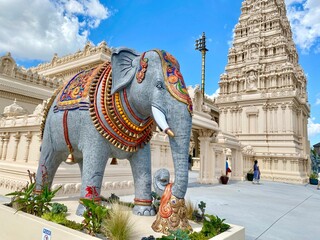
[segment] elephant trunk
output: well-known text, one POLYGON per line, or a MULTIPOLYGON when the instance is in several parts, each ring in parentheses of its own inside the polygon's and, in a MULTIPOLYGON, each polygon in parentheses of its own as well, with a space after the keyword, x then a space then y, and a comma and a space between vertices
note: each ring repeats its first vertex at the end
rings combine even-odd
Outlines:
POLYGON ((188 182, 188 165, 189 153, 190 135, 190 131, 188 131, 184 134, 179 136, 175 136, 174 138, 170 138, 170 143, 172 151, 172 155, 174 164, 175 172, 175 178, 174 183, 172 189, 172 194, 178 198, 184 198, 185 195, 187 190, 188 182))

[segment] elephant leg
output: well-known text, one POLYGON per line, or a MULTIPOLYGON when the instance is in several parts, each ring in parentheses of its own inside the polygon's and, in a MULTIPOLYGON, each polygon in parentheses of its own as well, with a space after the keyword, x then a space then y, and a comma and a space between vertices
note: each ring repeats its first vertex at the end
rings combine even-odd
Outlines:
POLYGON ((133 154, 130 160, 134 181, 135 193, 135 197, 134 201, 135 205, 133 209, 133 213, 137 215, 154 216, 156 211, 152 205, 151 188, 151 161, 150 146, 148 143, 144 148, 138 151, 137 153, 133 154))
POLYGON ((79 164, 82 174, 81 178, 82 180, 80 198, 80 203, 78 206, 76 213, 77 215, 82 216, 86 208, 81 203, 81 199, 91 199, 95 201, 100 202, 101 198, 100 197, 102 182, 107 161, 107 152, 102 148, 104 147, 100 147, 91 152, 91 148, 86 148, 86 150, 83 154, 83 162, 79 164))
POLYGON ((36 192, 41 191, 44 186, 48 186, 50 188, 52 184, 54 176, 58 168, 62 161, 62 160, 61 156, 50 147, 42 147, 40 156, 39 165, 36 176, 36 192))

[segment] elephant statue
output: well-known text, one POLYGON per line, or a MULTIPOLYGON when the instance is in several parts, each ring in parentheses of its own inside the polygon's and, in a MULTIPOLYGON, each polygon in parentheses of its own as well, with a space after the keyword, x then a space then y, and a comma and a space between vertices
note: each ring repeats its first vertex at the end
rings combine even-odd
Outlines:
POLYGON ((152 136, 152 126, 155 121, 161 130, 168 134, 174 163, 175 181, 172 185, 172 195, 182 200, 186 193, 188 181, 188 155, 191 129, 192 125, 192 102, 189 96, 181 73, 178 61, 168 52, 161 50, 152 50, 140 54, 131 49, 123 47, 112 49, 111 62, 106 62, 95 68, 82 71, 76 75, 57 90, 52 97, 46 108, 42 125, 42 141, 40 158, 36 178, 36 191, 41 191, 44 185, 51 186, 55 174, 62 161, 78 163, 81 173, 81 184, 80 203, 76 213, 81 216, 85 209, 81 203, 81 199, 93 199, 100 202, 101 186, 107 161, 109 158, 128 159, 131 166, 134 182, 135 193, 133 213, 139 215, 155 215, 155 211, 152 206, 151 187, 152 183, 151 172, 151 165, 150 140, 152 136))

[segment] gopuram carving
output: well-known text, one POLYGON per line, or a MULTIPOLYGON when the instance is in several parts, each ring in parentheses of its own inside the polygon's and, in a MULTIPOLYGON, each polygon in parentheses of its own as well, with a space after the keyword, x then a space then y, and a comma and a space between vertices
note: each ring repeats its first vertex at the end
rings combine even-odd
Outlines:
MULTIPOLYGON (((220 93, 215 103, 220 109, 221 130, 233 133, 238 137, 239 141, 251 145, 257 159, 261 156, 270 156, 269 161, 273 161, 275 155, 288 156, 288 153, 303 164, 307 164, 307 157, 309 150, 307 131, 307 120, 310 113, 306 89, 306 77, 298 61, 298 55, 292 37, 292 32, 286 14, 285 0, 270 1, 262 0, 243 0, 239 20, 235 27, 235 34, 233 42, 228 54, 228 62, 224 71, 219 78, 220 93), (225 109, 234 109, 239 107, 244 110, 240 113, 230 112, 224 113, 225 109), (236 122, 242 127, 240 132, 237 128, 236 122)), ((262 169, 262 175, 272 180, 282 179, 290 177, 276 177, 278 169, 262 169)), ((303 182, 307 179, 307 170, 296 169, 291 177, 303 182)), ((307 169, 306 165, 300 169, 307 169)), ((277 157, 278 165, 280 160, 277 157)))

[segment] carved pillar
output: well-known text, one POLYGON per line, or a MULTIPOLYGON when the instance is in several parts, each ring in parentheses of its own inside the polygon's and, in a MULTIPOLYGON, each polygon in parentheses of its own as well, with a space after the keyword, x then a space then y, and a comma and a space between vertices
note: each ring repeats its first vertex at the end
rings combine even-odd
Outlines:
POLYGON ((235 131, 235 124, 234 113, 234 109, 232 108, 230 109, 230 113, 231 117, 230 115, 231 123, 231 133, 233 133, 234 135, 235 131))
POLYGON ((217 182, 217 180, 213 178, 213 174, 215 171, 215 163, 213 162, 212 155, 212 150, 210 147, 210 142, 211 142, 214 131, 212 130, 201 129, 200 131, 199 129, 199 136, 198 138, 200 142, 200 169, 198 181, 201 183, 212 183, 217 182))
POLYGON ((26 147, 25 151, 24 158, 23 157, 24 162, 28 162, 29 151, 30 149, 30 145, 32 137, 32 133, 30 132, 29 132, 25 135, 26 139, 26 147))
POLYGON ((228 126, 227 128, 228 124, 226 124, 228 120, 227 113, 228 113, 228 109, 226 108, 224 108, 223 111, 223 122, 221 123, 223 127, 221 127, 222 130, 227 131, 228 131, 228 126))
POLYGON ((22 135, 18 132, 16 132, 16 134, 14 136, 14 148, 13 146, 14 151, 13 152, 12 161, 16 161, 18 147, 21 136, 22 135))
POLYGON ((265 104, 262 106, 263 112, 262 116, 263 122, 263 133, 266 133, 267 131, 267 118, 268 120, 267 115, 267 104, 265 104))
POLYGON ((282 127, 281 125, 282 132, 286 132, 286 119, 285 115, 286 109, 286 105, 284 104, 281 105, 282 113, 282 118, 281 120, 282 124, 281 123, 282 127))
POLYGON ((4 143, 3 145, 4 141, 4 134, 1 134, 0 137, 0 159, 1 161, 3 147, 4 143))
POLYGON ((238 112, 238 126, 239 128, 238 133, 242 133, 242 107, 239 107, 238 112))
POLYGON ((273 108, 274 114, 273 118, 274 116, 273 125, 274 126, 273 130, 275 133, 278 132, 278 106, 276 105, 275 104, 273 108))
POLYGON ((270 114, 270 119, 269 117, 270 121, 270 133, 271 131, 273 134, 274 129, 273 131, 274 127, 273 124, 274 118, 273 117, 274 111, 273 113, 273 108, 274 107, 270 106, 270 112, 269 110, 270 114))
POLYGON ((5 133, 3 136, 3 145, 1 157, 1 160, 6 160, 7 151, 8 143, 10 136, 8 133, 5 133))

